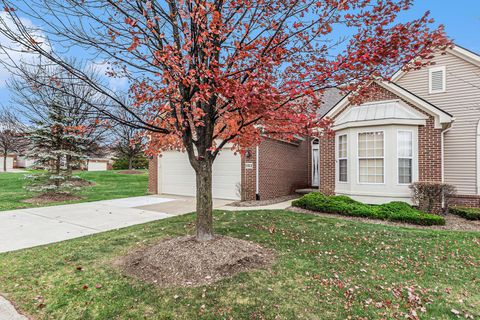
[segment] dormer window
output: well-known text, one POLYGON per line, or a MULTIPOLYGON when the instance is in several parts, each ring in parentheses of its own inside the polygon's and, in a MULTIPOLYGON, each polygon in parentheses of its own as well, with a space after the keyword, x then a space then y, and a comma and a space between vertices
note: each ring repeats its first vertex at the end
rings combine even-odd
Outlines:
POLYGON ((443 66, 442 67, 438 67, 432 68, 429 69, 429 92, 430 94, 441 93, 446 91, 446 68, 447 67, 443 66))

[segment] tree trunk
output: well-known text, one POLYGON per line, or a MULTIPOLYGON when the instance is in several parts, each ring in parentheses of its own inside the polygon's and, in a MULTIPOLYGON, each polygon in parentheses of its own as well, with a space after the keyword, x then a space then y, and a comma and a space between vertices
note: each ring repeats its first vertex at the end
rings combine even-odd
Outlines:
POLYGON ((129 161, 128 165, 128 169, 131 170, 133 169, 133 157, 129 157, 128 161, 129 161))
POLYGON ((3 171, 6 172, 7 170, 7 158, 8 154, 4 154, 3 159, 3 171))
POLYGON ((208 241, 214 239, 213 226, 213 220, 212 211, 213 207, 212 202, 212 163, 209 161, 202 161, 196 171, 196 237, 197 241, 208 241))

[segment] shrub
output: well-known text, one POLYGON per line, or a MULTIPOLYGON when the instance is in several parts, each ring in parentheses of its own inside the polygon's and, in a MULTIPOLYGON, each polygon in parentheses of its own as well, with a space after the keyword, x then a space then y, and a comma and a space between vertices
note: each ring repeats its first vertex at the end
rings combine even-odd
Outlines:
POLYGON ((349 216, 364 217, 385 220, 423 225, 445 225, 445 220, 441 216, 424 213, 403 202, 392 202, 376 206, 364 204, 354 200, 346 196, 326 196, 320 193, 310 193, 297 200, 293 201, 292 205, 298 207, 314 211, 339 214, 349 216))
MULTIPOLYGON (((134 169, 144 169, 148 168, 148 159, 145 157, 136 157, 138 158, 134 158, 132 163, 134 169)), ((112 166, 114 170, 127 170, 129 166, 129 162, 127 158, 116 159, 112 166)))
POLYGON ((469 220, 480 220, 480 209, 476 208, 458 207, 451 207, 449 211, 451 213, 459 216, 469 220))
POLYGON ((412 191, 412 197, 413 201, 418 207, 420 211, 437 214, 448 211, 449 203, 450 198, 456 193, 455 187, 453 185, 441 183, 433 182, 416 182, 409 186, 412 191), (442 210, 442 202, 445 204, 442 210))

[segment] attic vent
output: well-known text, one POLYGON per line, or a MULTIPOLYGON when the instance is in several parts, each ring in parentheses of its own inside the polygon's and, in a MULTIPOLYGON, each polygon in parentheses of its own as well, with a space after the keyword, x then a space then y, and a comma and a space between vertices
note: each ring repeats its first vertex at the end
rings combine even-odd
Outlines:
POLYGON ((446 68, 444 67, 440 67, 436 68, 433 68, 429 69, 429 92, 432 93, 436 93, 445 92, 446 90, 446 68))

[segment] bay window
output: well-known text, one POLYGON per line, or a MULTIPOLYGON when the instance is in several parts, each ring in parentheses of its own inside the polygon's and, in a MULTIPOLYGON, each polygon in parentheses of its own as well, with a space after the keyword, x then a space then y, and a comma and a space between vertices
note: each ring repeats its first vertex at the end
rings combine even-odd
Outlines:
POLYGON ((363 132, 358 134, 358 151, 359 183, 368 183, 379 184, 384 183, 385 179, 384 178, 384 131, 379 131, 377 132, 363 132))

